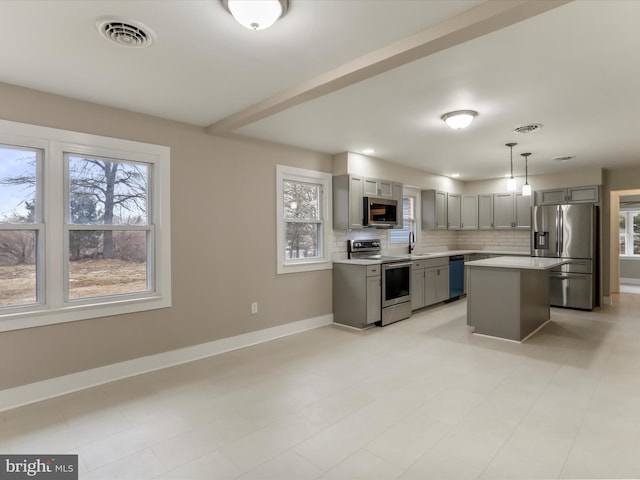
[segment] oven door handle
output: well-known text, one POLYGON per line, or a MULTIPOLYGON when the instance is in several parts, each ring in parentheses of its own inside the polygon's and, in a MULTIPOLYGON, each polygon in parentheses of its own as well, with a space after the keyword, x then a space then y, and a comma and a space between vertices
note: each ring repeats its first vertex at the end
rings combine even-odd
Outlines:
POLYGON ((399 268, 410 267, 412 266, 412 262, 408 262, 406 263, 397 263, 385 264, 384 263, 383 268, 388 269, 394 269, 399 268))

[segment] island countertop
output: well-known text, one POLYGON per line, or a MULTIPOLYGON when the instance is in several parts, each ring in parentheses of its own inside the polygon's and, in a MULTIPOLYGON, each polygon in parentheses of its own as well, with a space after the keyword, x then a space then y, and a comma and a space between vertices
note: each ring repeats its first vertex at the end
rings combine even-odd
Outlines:
POLYGON ((465 262, 465 266, 474 267, 482 267, 505 268, 517 269, 536 270, 549 270, 555 267, 568 263, 569 261, 565 259, 556 258, 534 257, 500 256, 502 257, 497 257, 467 262, 465 262))

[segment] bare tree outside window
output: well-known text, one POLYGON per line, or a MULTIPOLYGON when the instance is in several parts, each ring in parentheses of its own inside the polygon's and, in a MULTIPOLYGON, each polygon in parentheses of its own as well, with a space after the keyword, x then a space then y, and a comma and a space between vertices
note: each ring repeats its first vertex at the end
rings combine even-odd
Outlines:
POLYGON ((37 242, 39 227, 34 225, 36 221, 37 161, 37 152, 33 149, 9 146, 0 146, 0 307, 33 304, 37 302, 37 242))
POLYGON ((322 186, 317 184, 285 180, 283 192, 284 198, 284 217, 286 224, 285 259, 314 258, 322 257, 321 231, 322 219, 321 204, 322 186))
POLYGON ((148 256, 148 236, 146 231, 134 229, 133 226, 146 226, 148 222, 148 191, 149 167, 145 164, 73 155, 68 156, 69 220, 69 281, 68 294, 70 299, 138 292, 148 290, 147 260, 148 256), (78 226, 90 226, 95 227, 79 229, 78 226), (128 225, 131 229, 121 228, 128 225))

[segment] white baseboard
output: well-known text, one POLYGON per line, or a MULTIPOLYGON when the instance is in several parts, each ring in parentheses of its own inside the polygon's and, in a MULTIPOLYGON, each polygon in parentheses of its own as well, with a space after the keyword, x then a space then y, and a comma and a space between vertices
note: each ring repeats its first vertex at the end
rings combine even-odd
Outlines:
POLYGON ((197 360, 313 329, 332 324, 334 315, 328 314, 283 325, 170 351, 79 372, 0 391, 0 412, 77 391, 145 373, 197 360))
POLYGON ((620 285, 621 284, 640 285, 640 279, 638 278, 622 278, 622 276, 619 280, 620 285))

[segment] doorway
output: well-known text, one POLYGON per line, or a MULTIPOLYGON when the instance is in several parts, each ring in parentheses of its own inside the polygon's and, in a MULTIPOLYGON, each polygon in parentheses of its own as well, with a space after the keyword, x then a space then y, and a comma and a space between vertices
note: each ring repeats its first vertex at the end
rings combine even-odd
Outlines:
POLYGON ((633 190, 620 190, 611 192, 610 216, 611 220, 610 243, 611 248, 610 255, 610 271, 611 293, 627 293, 640 295, 640 189, 633 190))

